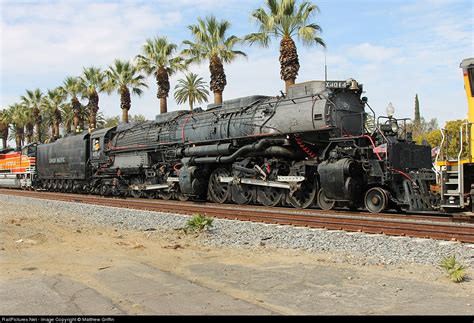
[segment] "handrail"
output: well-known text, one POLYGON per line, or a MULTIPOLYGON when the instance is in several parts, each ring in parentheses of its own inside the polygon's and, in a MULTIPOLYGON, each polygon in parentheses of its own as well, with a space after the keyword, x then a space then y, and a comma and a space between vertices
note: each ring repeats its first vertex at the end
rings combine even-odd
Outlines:
POLYGON ((468 150, 467 150, 469 162, 472 162, 472 156, 471 137, 471 131, 472 123, 468 122, 466 122, 465 125, 466 136, 468 148, 468 150))
POLYGON ((440 130, 442 137, 442 138, 439 149, 436 156, 435 161, 435 165, 436 165, 439 159, 439 157, 442 151, 443 151, 443 147, 445 139, 445 134, 444 129, 441 128, 440 130))
MULTIPOLYGON (((458 160, 459 162, 462 158, 462 153, 464 152, 463 137, 463 131, 465 127, 466 134, 465 132, 466 139, 470 139, 469 128, 472 124, 468 122, 465 123, 461 124, 460 129, 460 138, 459 142, 460 148, 458 154, 458 160)), ((468 142, 468 145, 470 145, 470 142, 468 142)))
POLYGON ((458 155, 458 164, 460 165, 463 149, 464 149, 463 144, 463 128, 464 124, 462 124, 460 128, 460 149, 458 155))

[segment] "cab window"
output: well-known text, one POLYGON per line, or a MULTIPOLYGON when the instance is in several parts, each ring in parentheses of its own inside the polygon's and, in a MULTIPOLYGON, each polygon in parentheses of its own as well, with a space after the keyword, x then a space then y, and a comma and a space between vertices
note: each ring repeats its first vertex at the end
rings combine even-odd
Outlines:
POLYGON ((36 152, 37 148, 36 146, 29 146, 28 149, 28 155, 29 157, 33 157, 36 156, 36 152))
POLYGON ((474 97, 474 68, 468 68, 467 70, 469 82, 470 84, 470 91, 471 97, 474 97))

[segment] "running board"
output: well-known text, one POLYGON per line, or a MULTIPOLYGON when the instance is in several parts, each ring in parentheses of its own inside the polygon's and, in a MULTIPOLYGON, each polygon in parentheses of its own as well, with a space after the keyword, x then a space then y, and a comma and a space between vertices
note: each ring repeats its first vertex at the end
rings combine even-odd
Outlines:
POLYGON ((139 191, 158 190, 167 188, 171 187, 167 184, 157 184, 155 185, 148 185, 150 186, 142 185, 137 185, 131 186, 129 187, 133 190, 139 191))
POLYGON ((131 190, 140 191, 159 190, 164 189, 171 188, 172 184, 176 182, 180 182, 178 177, 168 177, 167 180, 167 184, 161 184, 147 185, 143 184, 139 185, 131 185, 130 188, 131 190))
POLYGON ((256 179, 243 178, 231 177, 224 177, 220 176, 218 181, 222 183, 241 184, 250 185, 279 188, 291 190, 294 182, 295 183, 304 181, 306 179, 302 176, 277 176, 278 181, 267 181, 256 179))

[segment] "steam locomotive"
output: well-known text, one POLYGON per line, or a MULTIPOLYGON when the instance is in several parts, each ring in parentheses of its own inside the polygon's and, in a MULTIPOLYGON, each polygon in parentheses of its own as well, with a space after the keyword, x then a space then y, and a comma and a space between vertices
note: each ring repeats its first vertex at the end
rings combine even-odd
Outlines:
POLYGON ((392 116, 376 118, 362 93, 362 85, 352 79, 345 81, 315 81, 293 85, 287 93, 274 97, 256 95, 209 105, 206 110, 178 111, 157 115, 156 120, 138 124, 120 124, 116 127, 97 130, 63 138, 51 143, 38 145, 36 153, 36 173, 32 185, 36 188, 53 191, 98 194, 106 196, 125 196, 187 200, 209 200, 217 203, 258 204, 267 206, 290 205, 297 208, 306 208, 316 205, 327 211, 335 207, 364 208, 373 213, 382 212, 390 208, 409 211, 430 210, 437 206, 437 198, 430 190, 430 185, 435 185, 437 175, 432 171, 431 150, 429 146, 415 144, 397 119, 392 116))

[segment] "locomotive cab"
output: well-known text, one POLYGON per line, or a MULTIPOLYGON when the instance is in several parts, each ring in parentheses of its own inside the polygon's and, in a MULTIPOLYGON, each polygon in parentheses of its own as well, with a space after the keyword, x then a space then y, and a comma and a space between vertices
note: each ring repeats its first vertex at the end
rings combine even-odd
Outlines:
POLYGON ((107 151, 110 146, 110 140, 113 130, 115 130, 115 126, 110 128, 102 129, 94 131, 91 135, 90 144, 90 153, 91 163, 96 167, 102 163, 107 163, 108 159, 107 151))

